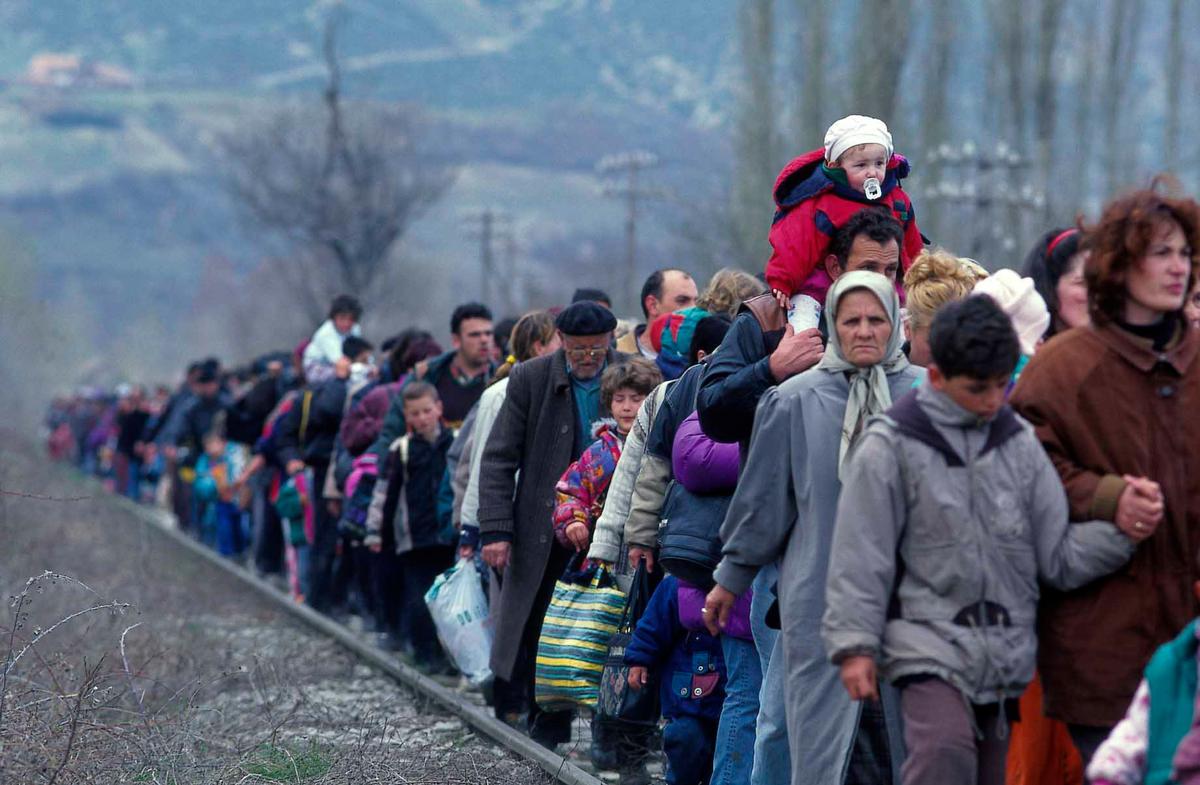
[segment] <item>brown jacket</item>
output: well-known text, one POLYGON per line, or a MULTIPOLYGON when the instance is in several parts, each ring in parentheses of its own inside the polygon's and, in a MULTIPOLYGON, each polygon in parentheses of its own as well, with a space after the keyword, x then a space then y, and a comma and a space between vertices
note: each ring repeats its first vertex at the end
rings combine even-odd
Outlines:
POLYGON ((1198 614, 1192 588, 1200 573, 1196 562, 1200 545, 1200 411, 1200 331, 1184 330, 1161 355, 1149 343, 1111 325, 1067 331, 1044 346, 1024 371, 1011 399, 1015 408, 1034 425, 1066 488, 1072 520, 1114 519, 1124 474, 1147 477, 1160 483, 1165 497, 1165 518, 1156 533, 1141 544, 1130 562, 1113 574, 1072 592, 1044 591, 1039 611, 1039 669, 1044 683, 1047 715, 1071 723, 1111 727, 1122 718, 1151 654, 1198 614))

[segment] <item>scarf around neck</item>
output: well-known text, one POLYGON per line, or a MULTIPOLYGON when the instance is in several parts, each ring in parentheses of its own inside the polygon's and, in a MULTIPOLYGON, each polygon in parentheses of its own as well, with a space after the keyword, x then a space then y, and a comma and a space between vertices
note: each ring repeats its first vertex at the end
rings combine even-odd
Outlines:
POLYGON ((825 316, 828 333, 828 342, 824 356, 816 367, 831 373, 845 373, 851 386, 842 425, 838 462, 840 478, 847 454, 869 417, 886 411, 893 404, 886 376, 905 370, 910 364, 902 350, 903 335, 900 329, 900 304, 893 282, 878 273, 862 271, 853 271, 840 276, 826 294, 825 316), (861 289, 869 291, 879 300, 892 327, 882 362, 866 367, 859 367, 845 359, 837 332, 836 321, 840 301, 847 293, 861 289))

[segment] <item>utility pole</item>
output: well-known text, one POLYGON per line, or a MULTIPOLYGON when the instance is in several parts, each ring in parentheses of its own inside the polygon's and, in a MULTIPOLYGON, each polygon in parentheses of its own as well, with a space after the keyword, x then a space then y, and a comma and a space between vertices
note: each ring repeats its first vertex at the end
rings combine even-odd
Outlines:
POLYGON ((972 141, 959 145, 941 144, 928 155, 927 162, 941 177, 925 188, 925 196, 938 204, 945 214, 940 225, 957 228, 957 232, 941 241, 952 251, 965 250, 970 257, 978 259, 991 269, 1012 265, 1005 260, 1018 251, 1017 240, 1027 237, 1026 220, 1030 215, 1040 215, 1046 203, 1045 193, 1029 183, 1027 171, 1033 162, 1007 143, 998 142, 985 151, 980 151, 972 141))
MULTIPOLYGON (((506 240, 511 242, 512 238, 511 217, 507 214, 488 207, 468 214, 465 219, 473 226, 468 236, 480 242, 480 266, 481 284, 480 293, 481 301, 491 308, 496 304, 492 302, 493 284, 495 277, 495 244, 506 240)), ((513 274, 509 269, 508 274, 513 274)))
POLYGON ((638 280, 636 236, 639 202, 644 199, 662 199, 669 195, 666 189, 641 184, 641 172, 659 165, 659 157, 642 149, 604 156, 596 165, 597 173, 611 177, 603 182, 602 192, 606 196, 626 199, 627 212, 625 225, 626 241, 626 281, 633 282, 638 280))
POLYGON ((518 294, 517 255, 518 250, 515 232, 510 230, 507 235, 505 245, 505 285, 504 290, 505 314, 514 315, 518 312, 517 307, 518 294))

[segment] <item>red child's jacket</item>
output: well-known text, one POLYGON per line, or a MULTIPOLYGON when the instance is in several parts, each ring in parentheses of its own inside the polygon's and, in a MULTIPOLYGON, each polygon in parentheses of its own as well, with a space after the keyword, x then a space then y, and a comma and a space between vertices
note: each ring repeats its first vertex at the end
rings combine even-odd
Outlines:
POLYGON ((769 237, 773 252, 766 268, 766 279, 771 288, 791 295, 807 294, 823 304, 826 291, 832 282, 826 273, 823 264, 833 233, 855 213, 868 206, 881 205, 889 208, 904 229, 904 241, 901 250, 901 267, 906 271, 924 244, 916 220, 911 200, 900 185, 900 180, 909 175, 910 165, 902 155, 894 154, 889 160, 880 198, 873 201, 844 184, 830 178, 823 170, 824 149, 817 149, 793 159, 782 171, 776 180, 774 196, 777 207, 769 237))

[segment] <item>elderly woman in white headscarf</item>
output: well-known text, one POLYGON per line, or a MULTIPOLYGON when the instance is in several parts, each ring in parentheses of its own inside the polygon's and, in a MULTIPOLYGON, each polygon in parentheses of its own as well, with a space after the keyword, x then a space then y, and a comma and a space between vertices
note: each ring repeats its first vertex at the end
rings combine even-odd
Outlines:
POLYGON ((903 353, 899 303, 893 283, 877 273, 856 271, 840 276, 828 292, 825 313, 830 341, 820 364, 765 393, 758 407, 747 461, 721 532, 724 555, 714 574, 717 583, 705 605, 710 628, 718 631, 736 597, 747 590, 761 566, 779 562, 778 606, 782 631, 762 690, 785 690, 793 784, 856 781, 898 781, 902 759, 898 704, 893 693, 885 694, 882 707, 851 701, 823 651, 819 630, 825 605, 825 582, 845 456, 871 415, 882 413, 924 376, 924 370, 910 365, 903 353))

